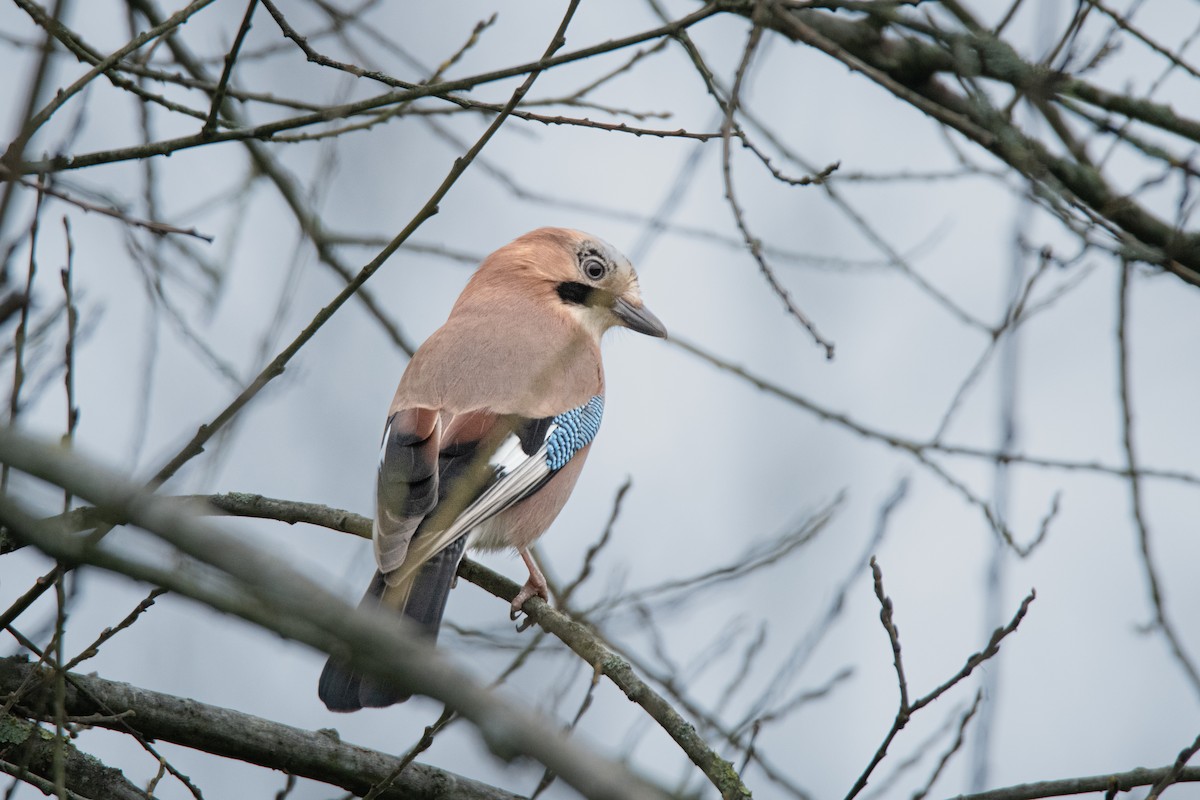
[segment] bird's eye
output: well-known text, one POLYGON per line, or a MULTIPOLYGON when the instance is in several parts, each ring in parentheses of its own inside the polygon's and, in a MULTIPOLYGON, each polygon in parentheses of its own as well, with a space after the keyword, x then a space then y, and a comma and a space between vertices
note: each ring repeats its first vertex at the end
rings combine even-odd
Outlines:
POLYGON ((599 260, 595 258, 589 258, 583 262, 583 271, 591 280, 599 280, 605 275, 605 265, 599 260))

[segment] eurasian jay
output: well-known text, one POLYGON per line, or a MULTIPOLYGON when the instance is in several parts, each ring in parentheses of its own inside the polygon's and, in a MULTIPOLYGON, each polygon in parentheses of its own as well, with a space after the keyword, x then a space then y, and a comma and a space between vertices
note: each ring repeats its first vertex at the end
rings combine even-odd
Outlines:
MULTIPOLYGON (((387 607, 409 618, 430 640, 435 640, 459 563, 467 546, 490 550, 514 547, 529 569, 529 579, 510 606, 514 620, 525 601, 536 595, 548 600, 547 583, 528 550, 552 523, 570 495, 599 427, 604 405, 604 379, 599 340, 610 327, 621 326, 655 337, 666 337, 664 325, 642 304, 636 272, 626 258, 603 240, 578 231, 544 227, 524 235, 488 256, 469 280, 446 321, 416 352, 402 377, 386 418, 379 463, 373 541, 378 569, 360 605, 387 607)), ((331 711, 350 711, 402 702, 407 696, 331 657, 319 680, 319 696, 331 711)))

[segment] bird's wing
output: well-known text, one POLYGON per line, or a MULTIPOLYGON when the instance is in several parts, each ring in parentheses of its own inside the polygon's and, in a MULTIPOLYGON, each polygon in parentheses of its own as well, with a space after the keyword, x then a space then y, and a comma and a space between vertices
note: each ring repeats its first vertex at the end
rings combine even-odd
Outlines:
POLYGON ((583 405, 549 418, 527 419, 481 412, 458 416, 449 424, 443 437, 441 479, 437 508, 429 513, 417 536, 412 537, 407 557, 391 574, 385 573, 388 583, 395 585, 407 580, 428 559, 484 522, 534 494, 560 469, 591 442, 598 430, 603 412, 603 397, 597 395, 583 405))
POLYGON ((411 408, 397 411, 388 418, 384 431, 377 477, 376 510, 373 537, 376 558, 380 571, 386 575, 404 563, 412 536, 426 515, 436 506, 439 492, 439 465, 442 433, 439 412, 435 409, 411 408))

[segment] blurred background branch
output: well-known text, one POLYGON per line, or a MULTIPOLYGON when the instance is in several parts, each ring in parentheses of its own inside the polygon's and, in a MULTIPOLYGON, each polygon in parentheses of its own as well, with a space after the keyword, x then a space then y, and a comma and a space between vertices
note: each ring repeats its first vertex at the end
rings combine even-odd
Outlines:
MULTIPOLYGON (((1196 39, 1200 10, 1172 2, 1081 0, 1061 7, 938 0, 622 0, 544 6, 484 0, 424 7, 373 0, 100 0, 0 3, 0 339, 0 365, 11 377, 7 436, 63 440, 54 462, 75 469, 86 451, 142 487, 171 481, 176 497, 95 497, 73 480, 40 480, 4 461, 0 616, 15 658, 0 660, 0 766, 13 780, 62 797, 327 796, 321 780, 365 796, 628 796, 635 791, 721 797, 961 796, 1005 800, 1149 787, 1154 796, 1194 779, 1197 634, 1194 519, 1200 487, 1196 288, 1200 282, 1196 39), (367 749, 339 743, 314 695, 317 656, 268 630, 327 649, 350 647, 381 670, 363 629, 331 619, 369 570, 369 499, 381 412, 408 357, 441 320, 481 253, 544 223, 589 229, 635 256, 646 295, 676 337, 668 349, 610 342, 608 421, 579 491, 537 553, 559 608, 530 602, 535 628, 519 636, 497 611, 514 589, 497 564, 465 562, 461 574, 486 592, 456 591, 425 700, 335 721, 367 749), (442 713, 466 697, 517 712, 530 765, 494 758, 497 734, 484 712, 442 713), (997 647, 1023 617, 1034 584, 1040 600, 1003 654, 997 647), (175 599, 182 590, 263 630, 175 599), (114 691, 133 697, 120 712, 87 704, 114 691), (150 724, 153 711, 189 725, 178 737, 150 724), (902 673, 892 596, 907 623, 902 673), (896 664, 877 648, 881 607, 896 664), (153 588, 110 579, 99 566, 135 575, 153 588), (963 695, 952 708, 930 702, 954 685, 963 695), (287 736, 295 761, 261 745, 287 736), (868 565, 888 565, 888 595, 868 565), (914 701, 906 682, 940 688, 914 701)), ((390 667, 432 656, 392 640, 390 667)))

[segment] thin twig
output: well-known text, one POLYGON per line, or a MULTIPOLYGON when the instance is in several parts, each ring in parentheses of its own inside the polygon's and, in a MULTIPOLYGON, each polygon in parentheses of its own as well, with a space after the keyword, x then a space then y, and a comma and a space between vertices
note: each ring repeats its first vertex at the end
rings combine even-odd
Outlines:
POLYGON ((463 107, 549 124, 567 124, 641 136, 676 137, 706 140, 718 137, 719 133, 696 133, 680 129, 669 131, 562 116, 546 116, 516 109, 507 109, 502 105, 467 100, 453 93, 515 76, 529 75, 567 63, 634 45, 682 30, 714 15, 721 9, 719 4, 711 3, 699 10, 659 28, 569 53, 480 75, 433 84, 413 84, 381 76, 368 75, 400 88, 368 99, 326 108, 307 114, 245 128, 216 130, 206 139, 196 134, 129 147, 72 156, 55 156, 44 161, 13 163, 10 168, 22 174, 48 173, 169 154, 217 142, 255 140, 270 141, 284 131, 326 123, 331 120, 374 111, 379 108, 427 97, 436 97, 463 107))
MULTIPOLYGON (((296 180, 261 142, 248 139, 243 142, 256 168, 270 179, 292 211, 302 231, 314 245, 321 261, 336 272, 343 281, 350 282, 355 273, 334 251, 327 241, 319 215, 313 211, 296 180)), ((396 322, 389 316, 371 291, 364 286, 359 289, 357 298, 380 324, 394 343, 410 357, 415 349, 396 322)), ((181 42, 172 39, 167 42, 176 57, 196 79, 206 78, 203 67, 186 50, 181 42)), ((225 117, 237 124, 241 123, 240 117, 231 106, 224 109, 225 117)))
POLYGON ((62 666, 62 670, 68 671, 73 669, 83 662, 98 655, 100 647, 119 633, 127 629, 139 619, 154 603, 157 598, 166 593, 166 589, 156 588, 149 593, 123 620, 113 627, 106 627, 96 639, 66 664, 62 666))
MULTIPOLYGON (((228 406, 209 423, 200 427, 190 441, 152 477, 151 484, 158 485, 169 479, 185 464, 201 452, 205 443, 226 424, 270 382, 283 372, 285 366, 333 315, 425 221, 437 213, 439 203, 523 98, 546 66, 536 66, 516 90, 504 108, 470 149, 455 161, 446 177, 404 229, 341 290, 313 319, 259 374, 228 406)), ((562 33, 574 12, 579 0, 572 0, 563 22, 539 64, 548 65, 553 55, 565 43, 562 33)))
POLYGON ((934 784, 940 776, 951 759, 961 748, 965 740, 966 729, 979 708, 983 697, 983 690, 979 689, 976 693, 974 700, 968 710, 964 713, 959 722, 955 738, 949 747, 941 756, 935 768, 923 786, 912 795, 912 800, 924 800, 929 794, 934 784))
MULTIPOLYGON (((102 60, 68 87, 57 92, 52 100, 29 120, 23 132, 24 137, 29 137, 35 132, 64 104, 98 76, 105 73, 128 55, 139 49, 147 43, 176 29, 214 0, 194 0, 190 4, 151 29, 136 36, 126 44, 102 60)), ((12 162, 7 152, 4 160, 12 162)))
MULTIPOLYGON (((572 720, 565 729, 564 733, 569 733, 575 730, 584 715, 591 707, 602 673, 597 665, 592 671, 592 676, 589 682, 583 698, 572 720)), ((553 784, 557 776, 553 771, 546 769, 534 791, 529 797, 534 800, 553 784)))
POLYGON ((1143 506, 1141 479, 1138 471, 1133 424, 1128 327, 1130 296, 1130 278, 1133 268, 1129 263, 1122 262, 1119 273, 1118 298, 1118 314, 1116 331, 1118 368, 1118 384, 1122 429, 1122 442, 1126 457, 1131 509, 1141 555, 1141 562, 1149 594, 1155 627, 1161 632, 1177 662, 1195 690, 1200 693, 1200 672, 1184 648, 1183 643, 1167 615, 1164 595, 1152 555, 1150 533, 1143 506))
MULTIPOLYGON (((66 427, 63 437, 64 444, 69 446, 73 445, 76 430, 78 426, 80 411, 77 403, 75 383, 75 356, 78 316, 78 311, 75 305, 72 279, 74 268, 74 243, 68 217, 64 214, 63 219, 64 234, 66 245, 66 265, 61 269, 60 274, 64 295, 67 334, 64 349, 64 386, 66 406, 66 427)), ((63 513, 69 512, 72 500, 70 493, 64 493, 63 513)))
POLYGON ((1185 769, 1187 763, 1200 749, 1200 735, 1193 742, 1179 753, 1174 764, 1170 769, 1151 789, 1145 800, 1157 800, 1168 787, 1179 780, 1185 769))
POLYGON ((93 212, 114 218, 126 224, 142 228, 158 235, 175 234, 193 237, 209 243, 213 242, 213 237, 199 232, 194 228, 182 228, 162 222, 137 218, 123 212, 116 208, 100 205, 74 197, 50 186, 39 187, 37 182, 10 173, 7 168, 0 164, 0 174, 4 179, 38 191, 88 212, 93 212))
POLYGON ((943 695, 971 674, 975 668, 998 653, 1001 642, 1016 630, 1036 596, 1033 589, 1023 600, 1014 616, 1006 626, 996 629, 985 647, 968 657, 962 668, 953 676, 926 694, 911 701, 903 663, 899 632, 894 620, 894 605, 884 590, 881 570, 875 558, 871 558, 871 566, 875 594, 881 606, 880 618, 891 645, 899 693, 898 709, 892 725, 866 767, 857 779, 846 796, 845 800, 853 800, 865 787, 874 770, 885 757, 891 744, 915 713, 943 695))
POLYGON ((219 113, 224 102, 235 62, 251 26, 252 17, 259 0, 249 0, 243 19, 235 36, 231 49, 225 56, 223 71, 213 92, 208 116, 199 134, 207 139, 217 127, 219 113))
MULTIPOLYGON (((738 228, 751 254, 771 289, 783 303, 788 313, 804 327, 815 342, 824 349, 827 360, 832 360, 834 356, 834 345, 823 337, 805 313, 796 306, 789 293, 779 281, 763 254, 761 242, 750 232, 742 208, 738 202, 733 183, 731 146, 734 130, 734 117, 740 101, 739 97, 742 83, 762 36, 763 28, 756 22, 752 28, 739 65, 729 100, 725 104, 725 118, 722 128, 722 171, 726 197, 738 228)), ((836 165, 828 168, 821 178, 836 169, 836 165)), ((715 92, 714 97, 720 98, 715 92)))
POLYGON ((66 750, 67 746, 66 725, 66 708, 65 701, 66 689, 64 640, 66 635, 67 601, 64 583, 65 575, 60 575, 55 582, 56 596, 54 634, 51 648, 53 673, 53 703, 54 743, 52 769, 55 792, 60 800, 66 800, 66 750))
POLYGON ((427 750, 433 743, 437 735, 451 723, 458 719, 458 715, 446 706, 437 720, 425 728, 419 741, 412 746, 398 761, 394 768, 385 776, 374 783, 363 797, 363 800, 376 800, 392 791, 398 781, 419 754, 427 750))
POLYGON ((627 477, 618 489, 613 499, 612 507, 609 518, 598 540, 590 546, 586 552, 578 574, 572 582, 566 585, 556 597, 559 607, 565 610, 570 608, 569 601, 573 593, 591 576, 593 563, 600 552, 610 541, 615 525, 620 514, 624 498, 632 486, 632 478, 627 477))
MULTIPOLYGON (((44 197, 43 188, 45 181, 40 175, 37 182, 38 191, 30 227, 28 264, 22 305, 18 324, 14 333, 13 348, 14 357, 12 386, 10 396, 8 425, 15 425, 21 410, 20 394, 25 378, 25 365, 24 360, 30 310, 33 300, 32 289, 37 269, 37 251, 42 203, 44 197)), ((6 464, 0 471, 0 493, 8 491, 9 470, 6 464)))

